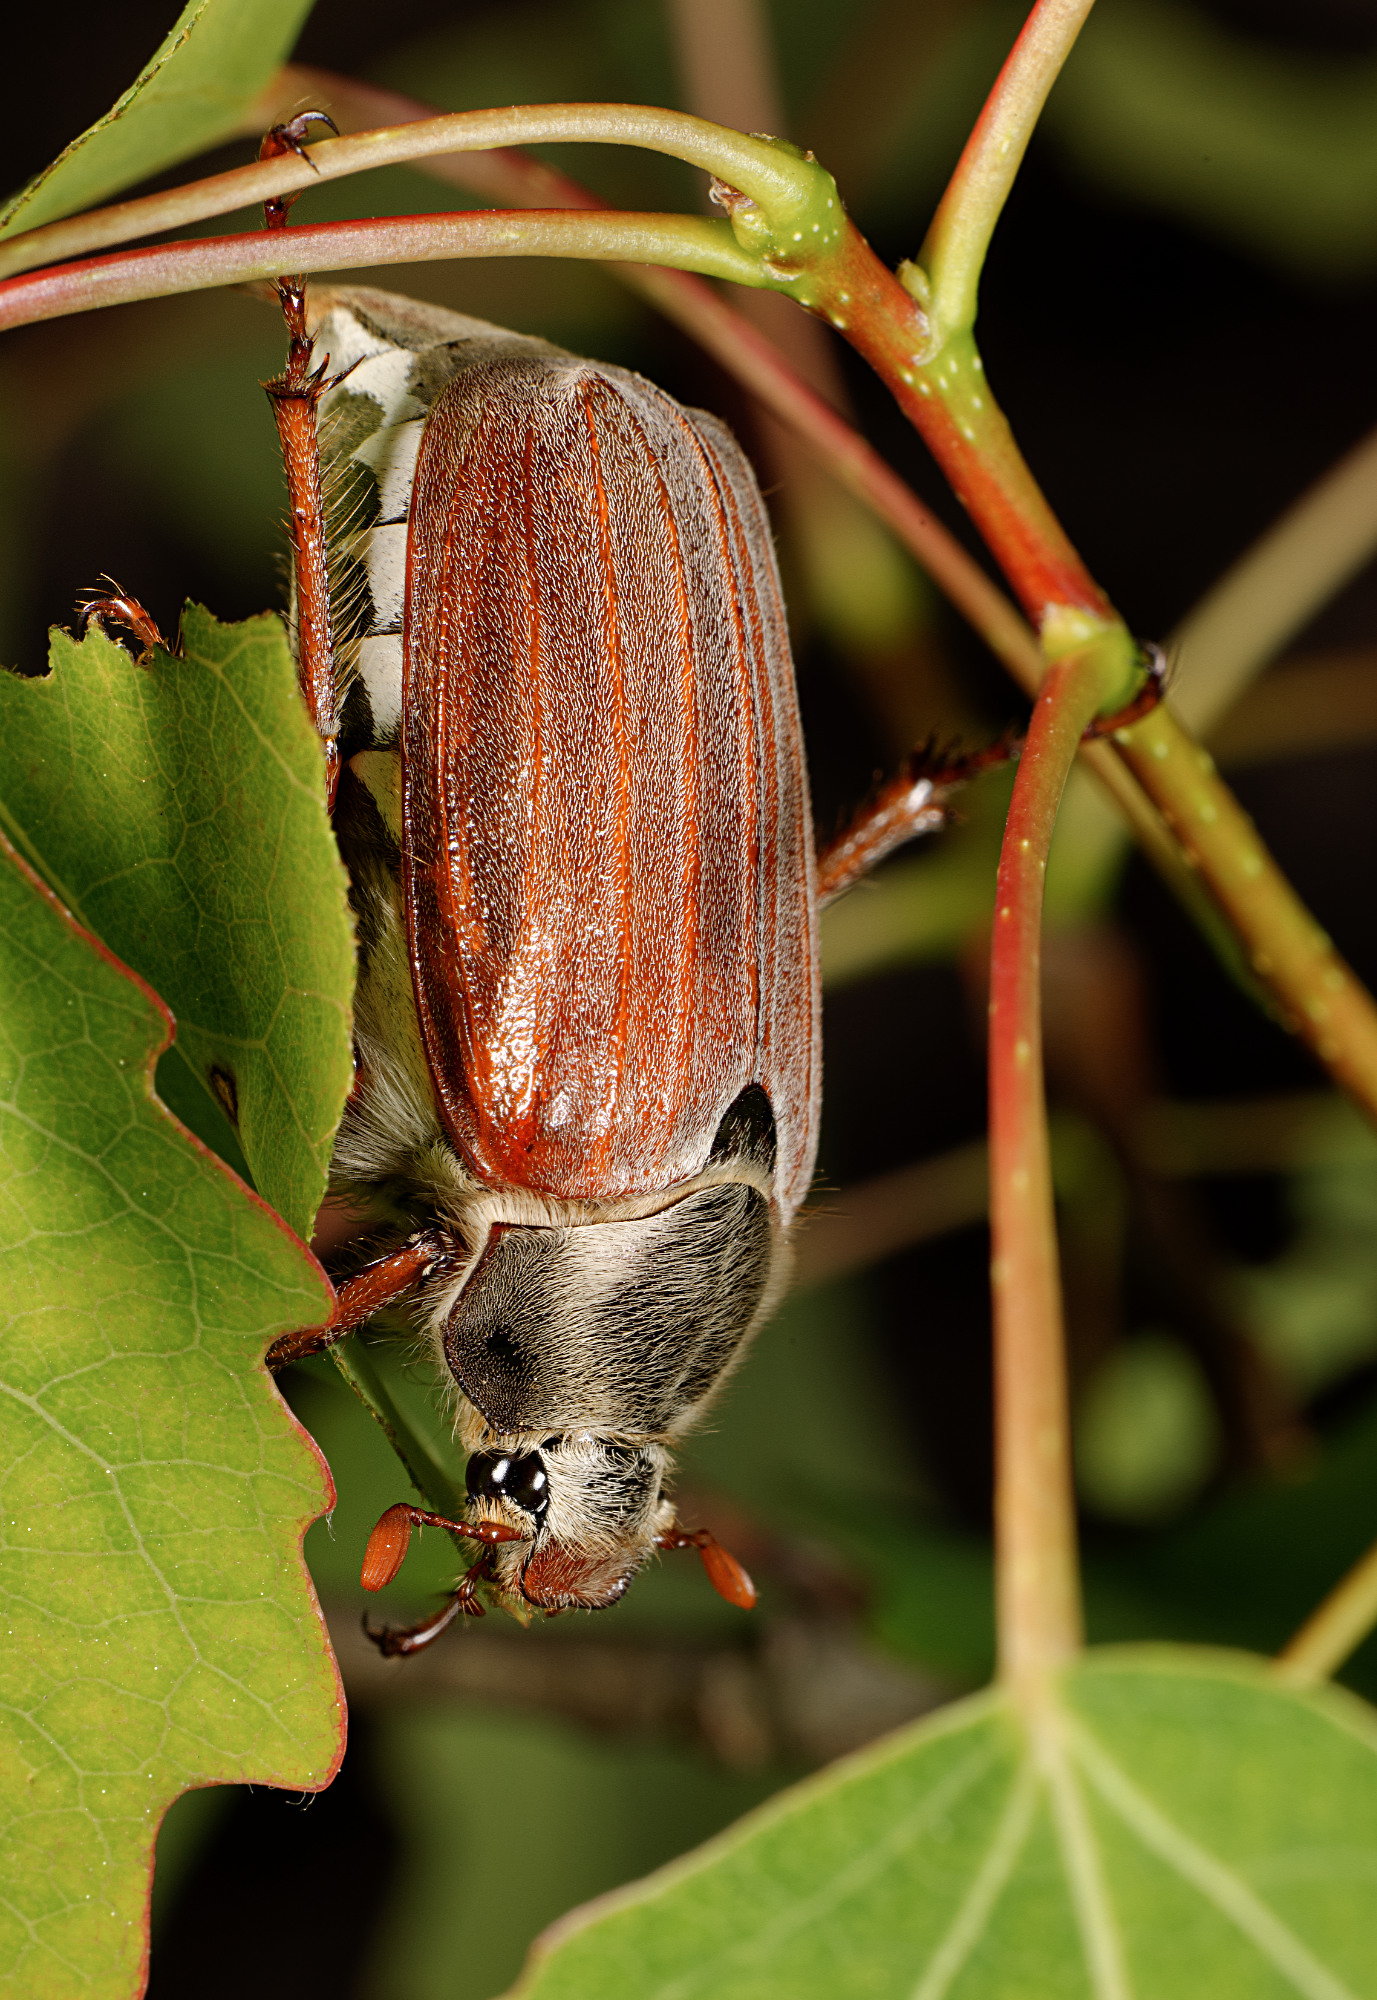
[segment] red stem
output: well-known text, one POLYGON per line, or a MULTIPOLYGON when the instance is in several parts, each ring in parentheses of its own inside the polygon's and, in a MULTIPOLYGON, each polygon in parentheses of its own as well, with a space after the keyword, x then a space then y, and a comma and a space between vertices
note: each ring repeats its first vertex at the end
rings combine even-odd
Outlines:
POLYGON ((986 389, 982 364, 969 336, 953 337, 930 364, 924 358, 928 327, 922 310, 875 255, 863 237, 851 226, 828 274, 823 312, 878 372, 926 443, 1010 582, 1034 625, 1040 627, 1050 606, 1069 606, 1100 620, 1114 619, 1114 611, 1055 517, 1020 452, 1007 422, 986 389))
POLYGON ((998 1615, 1002 1670, 1015 1681, 1053 1668, 1078 1650, 1081 1626, 1060 1284, 1042 1063, 1040 941, 1045 869, 1060 798, 1084 730, 1118 682, 1122 665, 1115 647, 1069 655, 1049 668, 1038 697, 1013 792, 999 863, 991 962, 989 1057, 992 1262, 997 1450, 996 1518, 998 1615))

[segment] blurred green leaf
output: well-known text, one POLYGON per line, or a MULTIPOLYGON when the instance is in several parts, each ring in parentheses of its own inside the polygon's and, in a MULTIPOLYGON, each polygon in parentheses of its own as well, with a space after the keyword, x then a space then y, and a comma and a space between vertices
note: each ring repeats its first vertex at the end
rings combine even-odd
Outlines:
POLYGON ((515 1992, 545 2000, 769 1999, 1068 2000, 1079 1994, 1154 2000, 1271 2000, 1290 1993, 1327 2000, 1377 1993, 1377 1719, 1353 1699, 1330 1690, 1296 1694, 1273 1682, 1259 1661, 1157 1648, 1091 1655, 1064 1674, 1030 1717, 997 1690, 898 1735, 790 1791, 693 1856, 559 1926, 540 1944, 515 1992))
POLYGON ((115 193, 205 149, 239 130, 248 110, 292 48, 313 0, 191 0, 142 72, 105 115, 79 137, 0 211, 0 240, 106 200, 115 193))
MULTIPOLYGON (((1270 1651, 1279 1648, 1371 1543, 1377 1531, 1377 1402, 1372 1402, 1323 1442, 1323 1448, 1287 1468, 1284 1478, 1241 1481, 1193 1518, 1166 1532, 1088 1549, 1086 1565, 1090 1627, 1102 1638, 1134 1638, 1150 1628, 1111 1617, 1112 1605, 1096 1617, 1097 1584, 1113 1577, 1156 1612, 1156 1630, 1196 1640, 1270 1651)), ((1343 1667, 1343 1680, 1370 1698, 1377 1693, 1377 1635, 1343 1667)))
POLYGON ((1293 1233, 1282 1254, 1264 1265, 1239 1267, 1230 1274, 1230 1288, 1248 1324, 1284 1378, 1302 1395, 1311 1396, 1372 1360, 1377 1348, 1377 1234, 1372 1226, 1377 1207, 1377 1165, 1370 1127, 1355 1134, 1361 1147, 1351 1158, 1301 1164, 1288 1178, 1285 1195, 1293 1233))
POLYGON ((1082 1499, 1097 1512, 1122 1521, 1152 1522, 1180 1513, 1203 1487, 1215 1466, 1222 1440, 1205 1373, 1193 1353, 1168 1333, 1144 1333, 1111 1349, 1091 1375, 1080 1394, 1075 1435, 1077 1483, 1082 1499))
POLYGON ((486 2000, 514 1978, 530 1939, 561 1912, 695 1845, 762 1800, 775 1782, 770 1775, 727 1772, 680 1748, 597 1737, 547 1719, 498 1714, 471 1706, 399 1703, 379 1717, 376 1765, 404 1844, 396 1891, 374 1950, 369 2000, 486 2000))
POLYGON ((6 843, 0 860, 0 1374, 6 1411, 0 1460, 0 1587, 7 1629, 0 1664, 0 1983, 15 1996, 92 2000, 141 1990, 149 1868, 158 1823, 171 1800, 190 1787, 241 1780, 313 1788, 328 1781, 343 1747, 336 1676, 301 1557, 301 1532, 331 1499, 323 1464, 276 1394, 260 1358, 276 1333, 324 1318, 330 1295, 319 1271, 273 1215, 175 1125, 151 1093, 151 1060, 170 1030, 167 1013, 16 864, 6 843))
POLYGON ((1235 33, 1211 18, 1209 11, 1164 0, 1118 0, 1114 7, 1092 15, 1048 103, 1047 128, 1085 171, 1101 198, 1111 188, 1201 224, 1308 277, 1346 276, 1370 270, 1377 250, 1377 66, 1372 56, 1284 49, 1235 33))
POLYGON ((353 967, 346 884, 323 808, 321 749, 302 707, 282 622, 273 615, 224 626, 198 607, 187 607, 181 658, 158 652, 145 666, 94 629, 82 643, 54 630, 47 678, 0 675, 0 823, 73 912, 167 1001, 178 1021, 178 1047, 189 1072, 176 1106, 208 1144, 216 1145, 226 1103, 237 1113, 237 1135, 256 1185, 301 1236, 308 1237, 325 1184, 332 1138, 352 1077, 350 1013, 353 967))

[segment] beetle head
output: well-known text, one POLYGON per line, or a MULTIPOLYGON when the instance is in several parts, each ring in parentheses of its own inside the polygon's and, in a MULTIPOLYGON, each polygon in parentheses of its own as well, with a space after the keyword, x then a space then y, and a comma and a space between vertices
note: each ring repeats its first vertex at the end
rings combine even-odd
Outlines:
POLYGON ((496 1520, 521 1528, 527 1539, 498 1547, 492 1563, 497 1583, 510 1594, 542 1609, 602 1608, 618 1600, 655 1548, 657 1535, 672 1518, 672 1509, 660 1496, 669 1454, 657 1444, 631 1446, 597 1438, 586 1433, 546 1438, 536 1450, 483 1449, 470 1455, 466 1476, 472 1520, 496 1520))

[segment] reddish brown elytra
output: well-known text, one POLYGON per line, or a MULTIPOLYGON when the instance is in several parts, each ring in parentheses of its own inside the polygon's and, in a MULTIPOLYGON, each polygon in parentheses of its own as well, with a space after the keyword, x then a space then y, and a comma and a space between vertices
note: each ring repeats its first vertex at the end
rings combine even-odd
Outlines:
POLYGON ((756 1602, 750 1578, 705 1530, 679 1530, 667 1488, 674 1450, 738 1361, 784 1285, 787 1236, 814 1169, 819 1099, 817 907, 890 847, 940 820, 943 773, 912 769, 816 861, 793 676, 767 518, 750 467, 726 428, 633 375, 475 321, 369 289, 304 291, 284 279, 290 367, 269 389, 281 425, 292 501, 295 641, 302 687, 327 749, 358 929, 357 1079, 333 1154, 332 1190, 394 1230, 394 1246, 342 1283, 331 1329, 278 1341, 273 1366, 318 1349, 404 1298, 453 1391, 469 1501, 462 1524, 400 1505, 384 1515, 370 1541, 363 1581, 378 1589, 396 1573, 418 1520, 486 1543, 440 1615, 410 1632, 375 1635, 387 1652, 413 1652, 490 1593, 549 1611, 612 1604, 657 1548, 697 1546, 712 1584, 733 1605, 756 1602))

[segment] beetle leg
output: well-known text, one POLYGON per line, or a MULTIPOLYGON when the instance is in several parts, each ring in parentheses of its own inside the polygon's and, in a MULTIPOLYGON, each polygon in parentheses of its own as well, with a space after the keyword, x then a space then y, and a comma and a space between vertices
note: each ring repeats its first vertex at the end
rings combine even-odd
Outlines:
MULTIPOLYGON (((290 120, 272 127, 260 143, 259 160, 276 157, 290 151, 315 169, 315 163, 305 149, 305 135, 313 123, 325 124, 337 138, 340 131, 330 114, 318 109, 310 109, 298 113, 290 120)), ((293 194, 273 198, 264 209, 287 209, 297 197, 293 194)))
MULTIPOLYGON (((338 781, 339 692, 335 675, 325 512, 316 415, 329 359, 312 369, 313 350, 305 313, 305 277, 292 276, 279 279, 276 286, 290 342, 284 373, 262 384, 270 399, 282 449, 289 499, 289 534, 293 558, 295 633, 298 680, 312 720, 325 745, 327 765, 327 808, 332 808, 338 781)), ((308 110, 284 125, 274 126, 261 143, 260 158, 272 158, 290 150, 308 159, 301 141, 311 122, 333 123, 325 113, 308 110)), ((272 198, 263 205, 268 229, 285 228, 295 195, 272 198)))
POLYGON ((145 651, 157 648, 169 651, 156 622, 138 601, 124 594, 110 577, 102 580, 111 585, 112 595, 87 598, 79 607, 79 629, 83 637, 93 622, 102 630, 107 623, 116 624, 131 632, 141 643, 145 651))
POLYGON ((428 1648, 458 1616, 485 1616, 485 1610, 477 1595, 478 1584, 492 1580, 492 1549, 486 1548, 465 1573, 458 1586, 437 1613, 409 1628, 383 1627, 374 1629, 365 1614, 362 1626, 365 1634, 386 1658, 406 1657, 428 1648))
POLYGON ((327 1326, 286 1333, 273 1342, 266 1354, 267 1367, 274 1372, 289 1364, 325 1350, 374 1317, 380 1310, 399 1299, 421 1279, 444 1252, 439 1237, 421 1233, 411 1239, 399 1249, 363 1267, 338 1289, 334 1313, 327 1326))
POLYGON ((385 1658, 405 1657, 425 1649, 463 1612, 462 1585, 445 1602, 439 1612, 411 1627, 405 1628, 386 1626, 375 1628, 365 1613, 362 1623, 364 1634, 374 1643, 385 1658))
POLYGON ((385 1512, 373 1529, 365 1552, 360 1579, 363 1588, 371 1592, 381 1590, 396 1577, 406 1555, 413 1526, 433 1526, 443 1528, 456 1536, 489 1545, 523 1539, 523 1531, 504 1523, 486 1520, 475 1523, 464 1522, 423 1510, 407 1503, 398 1503, 385 1512))
POLYGON ((817 898, 820 908, 837 899, 896 848, 919 835, 940 829, 948 821, 947 802, 954 791, 984 769, 1007 761, 1018 753, 1019 741, 1009 735, 985 749, 965 756, 940 754, 932 741, 912 753, 901 771, 873 795, 843 831, 819 851, 817 862, 817 898))
MULTIPOLYGON (((979 772, 1018 755, 1020 740, 1008 735, 985 750, 967 756, 939 755, 933 742, 923 746, 908 759, 903 770, 875 793, 840 834, 818 851, 818 907, 834 902, 895 848, 924 833, 939 830, 947 821, 946 805, 951 793, 979 772)), ((1111 716, 1091 723, 1083 735, 1090 742, 1131 726, 1153 710, 1161 700, 1167 676, 1166 656, 1159 645, 1144 643, 1148 678, 1130 702, 1111 716)))

